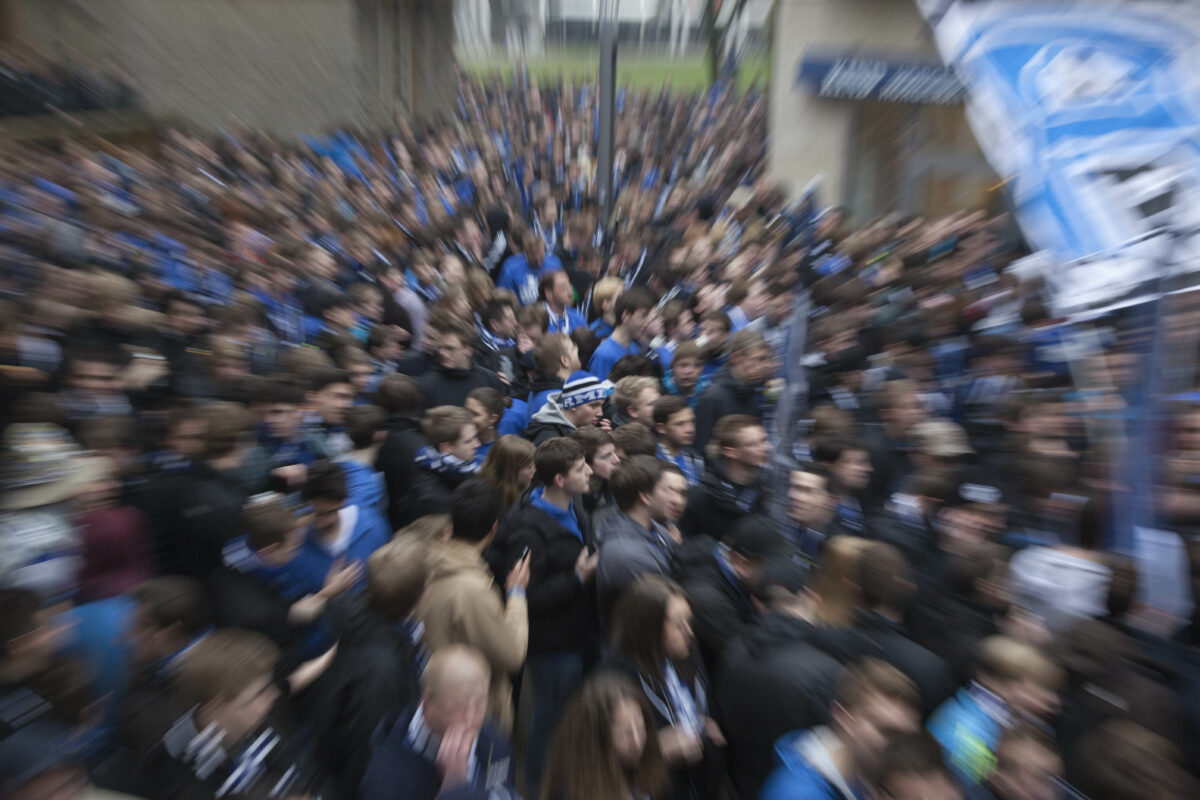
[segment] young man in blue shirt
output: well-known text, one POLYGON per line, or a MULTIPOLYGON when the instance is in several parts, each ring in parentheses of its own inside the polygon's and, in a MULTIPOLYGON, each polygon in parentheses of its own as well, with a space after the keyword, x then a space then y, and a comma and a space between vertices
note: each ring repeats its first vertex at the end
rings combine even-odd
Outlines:
POLYGON ((640 341, 653 318, 655 303, 654 295, 643 287, 633 287, 619 297, 615 310, 617 324, 612 334, 601 342, 593 354, 587 370, 602 380, 607 378, 613 366, 625 355, 641 355, 645 348, 640 341))
POLYGON ((536 236, 527 234, 523 239, 524 247, 522 252, 510 256, 503 264, 496 284, 497 288, 506 289, 515 293, 523 306, 533 305, 537 303, 539 298, 539 277, 546 273, 563 269, 558 257, 546 255, 544 242, 536 236))
POLYGON ((300 595, 319 593, 334 563, 362 563, 377 549, 390 540, 392 531, 374 507, 347 503, 347 488, 345 472, 338 463, 323 461, 317 463, 310 469, 301 496, 312 507, 313 521, 301 549, 287 569, 300 595))
POLYGON ((574 330, 587 327, 586 318, 572 306, 574 298, 574 291, 567 273, 563 269, 550 272, 543 272, 538 285, 539 292, 549 317, 548 334, 560 333, 569 335, 574 330))

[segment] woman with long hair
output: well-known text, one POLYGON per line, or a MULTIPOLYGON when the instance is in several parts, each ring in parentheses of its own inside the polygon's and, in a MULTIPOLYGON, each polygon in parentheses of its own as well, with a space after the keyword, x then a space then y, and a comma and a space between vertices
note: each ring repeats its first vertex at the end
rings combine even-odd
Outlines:
POLYGON ((489 387, 479 387, 470 391, 465 401, 465 407, 471 414, 475 422, 480 443, 476 451, 476 462, 482 462, 496 440, 496 426, 508 405, 508 400, 501 392, 489 387))
POLYGON ((542 783, 541 800, 659 800, 667 796, 669 782, 655 734, 654 718, 641 692, 627 677, 613 673, 599 674, 587 683, 567 706, 557 730, 542 783))
POLYGON ((654 714, 659 747, 671 777, 671 800, 715 800, 730 796, 729 785, 718 750, 726 744, 723 735, 708 713, 707 680, 695 651, 690 602, 680 584, 661 576, 649 575, 635 581, 623 594, 614 610, 612 642, 614 656, 610 666, 627 674, 638 683, 654 714))
POLYGON ((510 508, 530 485, 534 472, 534 445, 527 440, 514 435, 505 435, 500 437, 489 451, 479 472, 480 477, 500 489, 505 508, 510 508))

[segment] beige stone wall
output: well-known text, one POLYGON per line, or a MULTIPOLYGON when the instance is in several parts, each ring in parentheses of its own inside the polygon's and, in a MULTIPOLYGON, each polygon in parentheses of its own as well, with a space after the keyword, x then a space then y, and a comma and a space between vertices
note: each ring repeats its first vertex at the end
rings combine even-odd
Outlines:
POLYGON ((396 111, 424 116, 453 106, 453 23, 451 2, 404 0, 73 0, 69 3, 46 0, 27 0, 23 18, 30 37, 50 47, 74 47, 90 59, 110 58, 138 80, 149 112, 184 120, 203 128, 214 129, 231 119, 287 137, 319 132, 347 123, 370 128, 384 127, 396 111))
POLYGON ((848 160, 853 146, 854 102, 817 97, 813 88, 796 84, 796 76, 804 51, 811 45, 832 49, 921 54, 936 60, 936 51, 913 0, 777 0, 770 112, 771 149, 769 159, 769 173, 792 193, 797 194, 817 175, 823 176, 822 198, 838 204, 845 201, 848 160))

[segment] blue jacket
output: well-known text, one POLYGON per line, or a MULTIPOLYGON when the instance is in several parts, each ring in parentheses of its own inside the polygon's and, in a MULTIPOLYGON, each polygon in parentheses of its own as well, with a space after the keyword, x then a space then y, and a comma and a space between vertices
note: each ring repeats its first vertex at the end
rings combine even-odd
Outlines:
POLYGON ((386 488, 382 474, 374 468, 358 462, 346 460, 339 463, 345 475, 347 498, 346 502, 364 508, 374 509, 381 515, 386 514, 387 506, 386 488))
POLYGON ((832 735, 826 727, 809 730, 792 732, 782 737, 776 742, 775 749, 781 764, 768 778, 759 795, 759 800, 863 800, 865 795, 861 787, 848 786, 833 767, 821 743, 822 739, 832 735))
POLYGON ((340 553, 333 553, 324 545, 316 541, 314 533, 310 531, 299 551, 287 568, 287 581, 292 591, 301 596, 318 592, 335 561, 341 559, 347 563, 354 562, 364 563, 374 551, 391 539, 391 529, 377 511, 372 508, 348 504, 342 510, 342 514, 353 513, 357 516, 348 546, 340 553))
POLYGON ((966 786, 982 783, 991 775, 996 763, 995 751, 1010 713, 1006 705, 994 695, 976 684, 970 684, 944 703, 934 712, 927 725, 929 731, 938 741, 945 752, 947 765, 966 786))
POLYGON ((472 798, 501 800, 518 798, 514 787, 515 767, 509 742, 499 730, 490 724, 485 724, 478 735, 474 752, 474 769, 468 784, 454 791, 441 793, 441 776, 435 762, 437 743, 421 725, 413 736, 410 732, 417 707, 411 706, 399 714, 384 718, 371 739, 372 756, 358 794, 359 800, 433 800, 437 798, 472 798))
POLYGON ((603 340, 594 352, 589 363, 587 371, 601 380, 606 380, 616 362, 626 355, 638 355, 642 353, 641 345, 635 340, 630 342, 628 346, 623 346, 610 336, 603 340))

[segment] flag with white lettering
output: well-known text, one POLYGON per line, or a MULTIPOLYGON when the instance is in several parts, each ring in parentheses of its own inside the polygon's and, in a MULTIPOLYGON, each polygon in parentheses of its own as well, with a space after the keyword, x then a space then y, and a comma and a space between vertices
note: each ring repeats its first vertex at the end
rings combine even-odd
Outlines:
POLYGON ((1200 279, 1200 11, 1193 0, 919 0, 944 60, 956 70, 967 91, 967 116, 987 158, 1008 184, 1018 219, 1031 247, 1044 253, 1059 312, 1077 311, 1140 296, 1165 285, 1173 287, 1200 279))

